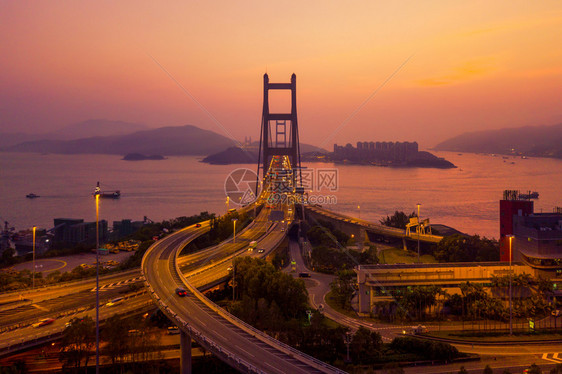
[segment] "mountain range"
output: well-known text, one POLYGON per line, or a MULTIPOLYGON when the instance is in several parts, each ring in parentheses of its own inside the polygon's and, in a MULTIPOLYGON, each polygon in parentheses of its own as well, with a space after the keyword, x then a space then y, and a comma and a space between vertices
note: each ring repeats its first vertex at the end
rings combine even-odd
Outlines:
POLYGON ((478 153, 515 154, 528 156, 562 158, 562 123, 554 125, 546 126, 528 126, 516 128, 508 128, 497 130, 490 130, 465 133, 440 143, 433 148, 435 150, 478 153))
POLYGON ((147 126, 141 124, 121 121, 117 121, 101 119, 92 119, 68 125, 52 132, 40 133, 22 133, 18 132, 10 133, 0 133, 0 148, 11 146, 26 142, 31 142, 41 140, 74 140, 84 138, 97 136, 102 133, 105 136, 125 135, 137 131, 146 130, 147 126))
MULTIPOLYGON (((0 134, 0 140, 5 137, 9 140, 0 144, 0 151, 66 154, 116 154, 120 155, 135 154, 172 156, 181 155, 209 155, 223 151, 230 147, 236 146, 235 141, 220 134, 191 125, 162 127, 154 129, 148 129, 143 125, 118 121, 94 120, 89 120, 72 125, 52 133, 25 136, 25 134, 0 134)), ((300 144, 303 152, 320 149, 304 144, 300 144)), ((257 148, 259 144, 255 142, 248 148, 257 148)))

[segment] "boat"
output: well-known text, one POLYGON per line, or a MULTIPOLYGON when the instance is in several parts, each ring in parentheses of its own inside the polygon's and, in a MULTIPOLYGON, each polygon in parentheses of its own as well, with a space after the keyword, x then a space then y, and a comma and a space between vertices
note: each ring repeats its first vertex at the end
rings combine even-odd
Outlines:
POLYGON ((41 195, 37 195, 33 193, 30 193, 26 195, 26 198, 34 199, 35 198, 39 198, 40 196, 41 195))
POLYGON ((98 182, 97 181, 97 185, 93 194, 93 196, 99 195, 101 199, 102 198, 105 198, 116 199, 120 198, 120 190, 108 191, 102 191, 100 187, 100 183, 98 182))

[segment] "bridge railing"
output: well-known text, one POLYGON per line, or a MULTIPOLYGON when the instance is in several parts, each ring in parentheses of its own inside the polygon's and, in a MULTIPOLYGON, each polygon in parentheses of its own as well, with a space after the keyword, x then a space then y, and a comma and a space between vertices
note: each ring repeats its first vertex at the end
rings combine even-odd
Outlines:
MULTIPOLYGON (((145 284, 149 291, 151 297, 158 307, 164 313, 179 327, 188 334, 200 344, 208 350, 220 356, 225 358, 233 365, 239 369, 252 373, 264 374, 266 373, 260 370, 250 363, 243 360, 226 348, 221 346, 212 340, 208 338, 200 331, 179 316, 167 305, 161 299, 148 281, 147 274, 145 274, 145 284)), ((176 248, 170 258, 173 263, 173 268, 183 281, 184 277, 179 268, 177 260, 177 256, 181 248, 195 238, 192 237, 183 241, 176 248)), ((141 268, 144 274, 146 258, 149 258, 150 254, 156 247, 158 243, 154 243, 147 251, 143 257, 141 268)))
MULTIPOLYGON (((250 325, 224 310, 205 296, 184 277, 179 268, 176 261, 175 263, 177 272, 182 281, 189 290, 201 301, 208 307, 223 318, 253 336, 272 346, 280 348, 286 353, 295 358, 300 357, 305 360, 312 362, 317 369, 342 374, 346 372, 304 353, 286 344, 279 341, 250 325)), ((285 235, 281 235, 279 241, 274 245, 277 246, 284 239, 285 235)))

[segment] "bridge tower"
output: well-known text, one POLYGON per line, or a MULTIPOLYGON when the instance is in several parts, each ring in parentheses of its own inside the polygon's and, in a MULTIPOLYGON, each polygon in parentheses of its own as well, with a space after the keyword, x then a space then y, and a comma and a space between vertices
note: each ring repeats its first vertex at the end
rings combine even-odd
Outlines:
POLYGON ((295 170, 300 170, 300 151, 298 130, 296 100, 296 75, 292 74, 290 83, 270 83, 267 72, 264 76, 264 94, 259 153, 257 174, 259 179, 260 171, 260 165, 262 170, 262 179, 265 175, 273 156, 288 156, 291 163, 291 167, 295 170), (291 90, 291 109, 290 113, 270 113, 269 106, 269 90, 291 90))

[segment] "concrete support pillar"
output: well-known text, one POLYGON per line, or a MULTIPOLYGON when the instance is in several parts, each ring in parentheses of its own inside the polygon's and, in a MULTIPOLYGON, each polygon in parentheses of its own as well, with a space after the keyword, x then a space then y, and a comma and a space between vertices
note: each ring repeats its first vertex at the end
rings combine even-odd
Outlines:
POLYGON ((407 247, 406 237, 404 237, 402 238, 403 244, 403 249, 405 250, 409 249, 407 247))
POLYGON ((364 246, 364 242, 368 239, 366 231, 364 228, 359 228, 357 236, 357 240, 356 242, 359 250, 363 250, 364 246))
POLYGON ((192 374, 192 347, 191 338, 189 334, 181 330, 180 337, 180 374, 192 374))

